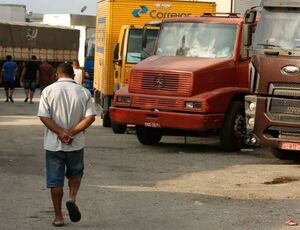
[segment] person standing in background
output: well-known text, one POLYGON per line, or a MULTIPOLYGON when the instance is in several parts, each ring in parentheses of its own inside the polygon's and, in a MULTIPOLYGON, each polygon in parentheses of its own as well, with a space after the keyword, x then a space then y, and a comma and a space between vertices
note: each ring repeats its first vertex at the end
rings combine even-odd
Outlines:
POLYGON ((12 56, 10 55, 9 54, 6 58, 6 62, 3 64, 1 74, 1 79, 3 82, 4 87, 6 95, 6 101, 4 102, 9 102, 9 100, 13 103, 14 103, 13 96, 15 85, 15 78, 18 67, 16 63, 12 60, 12 56))
POLYGON ((84 81, 84 70, 81 69, 79 63, 79 61, 78 60, 74 60, 73 63, 72 67, 73 65, 74 74, 75 75, 74 78, 75 82, 80 85, 83 85, 84 81))
POLYGON ((48 63, 47 59, 43 59, 42 62, 42 63, 39 67, 39 83, 41 94, 44 89, 45 88, 54 82, 54 68, 48 63))
POLYGON ((36 87, 39 83, 39 67, 36 56, 33 55, 31 59, 32 60, 28 62, 23 69, 21 76, 20 83, 21 86, 24 82, 25 98, 24 102, 27 102, 29 98, 30 100, 30 104, 33 104, 33 98, 36 87))

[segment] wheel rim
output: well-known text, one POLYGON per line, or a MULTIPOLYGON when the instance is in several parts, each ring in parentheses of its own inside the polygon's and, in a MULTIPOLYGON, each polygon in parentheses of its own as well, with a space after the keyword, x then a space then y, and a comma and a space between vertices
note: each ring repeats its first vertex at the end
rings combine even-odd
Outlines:
POLYGON ((246 123, 245 116, 244 116, 241 114, 237 114, 234 124, 234 135, 237 137, 242 138, 245 134, 246 127, 246 123))

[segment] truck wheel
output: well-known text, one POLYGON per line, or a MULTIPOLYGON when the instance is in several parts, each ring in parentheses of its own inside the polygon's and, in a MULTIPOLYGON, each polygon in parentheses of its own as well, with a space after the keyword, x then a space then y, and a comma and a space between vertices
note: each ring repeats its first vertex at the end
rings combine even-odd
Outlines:
POLYGON ((127 128, 127 126, 125 125, 120 124, 113 122, 111 122, 111 126, 114 133, 117 134, 124 134, 127 128))
POLYGON ((138 126, 137 125, 136 130, 137 137, 140 143, 144 145, 155 145, 159 143, 162 137, 162 135, 161 130, 157 129, 140 126, 138 126))
POLYGON ((246 128, 245 119, 244 103, 241 101, 233 101, 230 106, 225 117, 224 123, 220 133, 220 142, 222 147, 225 152, 232 152, 239 151, 241 148, 244 142, 244 137, 246 128))
POLYGON ((284 160, 299 160, 299 152, 297 152, 285 150, 280 149, 276 148, 272 148, 271 151, 274 156, 279 159, 284 160))
POLYGON ((111 120, 109 114, 110 113, 105 113, 101 116, 103 116, 103 127, 111 127, 111 120))

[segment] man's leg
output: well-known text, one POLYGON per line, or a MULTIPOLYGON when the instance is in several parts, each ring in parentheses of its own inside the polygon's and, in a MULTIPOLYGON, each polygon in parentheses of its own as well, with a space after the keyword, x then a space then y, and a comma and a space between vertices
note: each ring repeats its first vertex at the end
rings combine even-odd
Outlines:
POLYGON ((35 82, 31 82, 30 87, 30 101, 31 105, 33 102, 33 98, 35 91, 36 87, 36 83, 35 82))
POLYGON ((14 82, 11 82, 10 88, 9 91, 9 98, 12 103, 14 103, 13 97, 14 91, 14 82))
POLYGON ((80 221, 81 218, 81 214, 77 205, 76 204, 76 198, 80 187, 81 179, 83 175, 84 164, 83 159, 83 149, 81 150, 69 152, 67 154, 67 168, 66 175, 69 180, 68 182, 70 199, 66 204, 69 214, 70 218, 72 222, 76 222, 80 221))
POLYGON ((25 98, 24 102, 27 102, 29 98, 29 89, 24 88, 26 89, 24 89, 25 93, 25 98))
POLYGON ((77 193, 78 193, 80 186, 84 168, 84 163, 83 159, 84 151, 82 148, 81 150, 79 150, 67 153, 67 165, 66 163, 67 168, 66 175, 69 180, 68 182, 70 199, 74 202, 76 202, 77 193))
POLYGON ((30 90, 30 103, 33 103, 32 99, 33 101, 34 91, 32 90, 30 90))
POLYGON ((65 171, 65 156, 64 152, 55 152, 46 150, 46 158, 47 180, 47 188, 51 188, 51 196, 54 209, 55 213, 55 220, 53 220, 57 223, 63 223, 64 219, 63 218, 61 207, 62 206, 63 190, 65 171))
POLYGON ((69 195, 71 200, 75 203, 76 203, 76 200, 77 194, 79 190, 81 182, 81 178, 77 177, 72 177, 74 178, 70 178, 68 182, 69 190, 69 195))
POLYGON ((9 93, 9 97, 11 97, 12 99, 14 92, 14 88, 11 88, 9 93))
POLYGON ((9 89, 5 89, 6 98, 6 102, 8 102, 9 96, 9 89))
POLYGON ((62 213, 62 204, 63 192, 63 188, 61 187, 57 187, 55 188, 51 188, 51 195, 54 208, 55 214, 55 222, 63 222, 64 220, 62 213))

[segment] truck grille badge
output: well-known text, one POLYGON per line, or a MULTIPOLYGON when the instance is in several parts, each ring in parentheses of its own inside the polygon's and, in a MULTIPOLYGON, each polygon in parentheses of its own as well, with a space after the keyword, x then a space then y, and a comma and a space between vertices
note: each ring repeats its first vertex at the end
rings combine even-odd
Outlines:
POLYGON ((160 89, 164 87, 165 85, 165 79, 160 76, 158 77, 154 80, 154 88, 156 88, 160 89))
POLYGON ((300 71, 299 67, 291 65, 290 65, 283 67, 281 71, 282 74, 287 75, 295 75, 299 73, 300 71))

